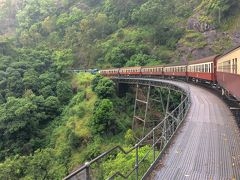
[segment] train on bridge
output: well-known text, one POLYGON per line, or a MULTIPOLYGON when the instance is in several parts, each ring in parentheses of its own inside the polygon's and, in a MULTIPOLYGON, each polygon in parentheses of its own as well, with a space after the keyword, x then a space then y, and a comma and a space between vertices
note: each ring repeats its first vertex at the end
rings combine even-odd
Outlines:
POLYGON ((222 89, 222 94, 228 96, 232 96, 240 102, 240 45, 232 49, 221 55, 216 55, 192 61, 186 63, 166 65, 150 66, 145 66, 127 67, 108 69, 104 70, 100 70, 100 74, 110 77, 115 76, 125 76, 158 77, 165 78, 167 77, 173 79, 175 78, 184 79, 188 81, 201 82, 208 83, 216 86, 222 89))

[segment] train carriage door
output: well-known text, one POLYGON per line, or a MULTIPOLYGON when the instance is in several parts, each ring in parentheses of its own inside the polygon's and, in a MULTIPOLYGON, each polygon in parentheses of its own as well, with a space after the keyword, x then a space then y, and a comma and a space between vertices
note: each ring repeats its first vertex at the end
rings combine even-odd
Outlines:
POLYGON ((214 69, 214 65, 215 64, 211 63, 209 65, 209 73, 211 74, 211 78, 214 79, 214 72, 213 74, 214 69))

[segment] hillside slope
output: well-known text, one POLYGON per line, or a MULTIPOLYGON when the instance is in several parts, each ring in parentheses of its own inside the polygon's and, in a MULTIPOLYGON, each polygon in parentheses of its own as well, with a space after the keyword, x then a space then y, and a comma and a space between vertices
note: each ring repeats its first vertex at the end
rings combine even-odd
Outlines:
POLYGON ((89 1, 83 0, 62 1, 48 0, 37 0, 39 1, 27 0, 23 5, 22 1, 2 0, 1 3, 0 24, 1 34, 12 35, 15 31, 16 45, 20 47, 33 47, 37 48, 46 47, 57 50, 72 49, 75 59, 73 66, 80 68, 91 67, 96 66, 101 68, 105 67, 116 66, 114 67, 137 65, 145 65, 167 63, 175 61, 185 61, 223 52, 225 50, 240 43, 240 35, 239 24, 240 18, 238 10, 239 2, 231 0, 213 0, 209 1, 203 0, 194 0, 190 1, 184 0, 168 0, 163 1, 157 0, 150 1, 146 0, 93 0, 89 1))
MULTIPOLYGON (((114 83, 108 79, 88 74, 70 74, 68 69, 103 68, 165 64, 182 61, 188 61, 214 54, 221 53, 227 49, 240 43, 240 23, 239 2, 234 0, 114 0, 0 0, 0 140, 0 179, 61 179, 82 163, 117 145, 121 145, 127 148, 134 144, 134 135, 131 129, 131 124, 133 108, 133 95, 128 93, 123 97, 119 98, 115 93, 114 83)), ((108 160, 105 164, 111 171, 119 163, 127 170, 129 169, 123 162, 128 161, 119 156, 113 164, 108 160)), ((131 158, 127 160, 134 162, 131 158)))

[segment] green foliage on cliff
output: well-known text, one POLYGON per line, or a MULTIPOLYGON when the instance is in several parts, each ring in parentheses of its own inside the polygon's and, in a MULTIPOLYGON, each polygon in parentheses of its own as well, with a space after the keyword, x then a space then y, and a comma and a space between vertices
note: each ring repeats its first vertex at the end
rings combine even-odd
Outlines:
MULTIPOLYGON (((193 1, 181 0, 58 0, 7 0, 6 3, 0 5, 0 143, 0 179, 60 179, 75 168, 88 159, 93 158, 113 146, 120 144, 128 146, 134 143, 133 133, 129 130, 131 126, 132 108, 132 95, 128 94, 124 97, 120 98, 116 96, 113 82, 98 75, 94 76, 86 73, 73 75, 68 73, 70 69, 103 68, 130 66, 157 65, 176 61, 176 51, 178 44, 182 44, 188 48, 202 49, 206 46, 206 38, 202 33, 185 29, 187 18, 197 15, 201 23, 205 23, 226 29, 231 25, 232 29, 238 29, 237 25, 233 27, 238 18, 239 1, 230 0, 193 1), (115 135, 108 138, 108 134, 115 135)), ((217 39, 212 46, 213 52, 218 53, 231 46, 231 38, 227 37, 223 39, 217 39)), ((111 171, 122 162, 132 161, 132 157, 127 159, 118 154, 112 167, 110 162, 106 161, 105 168, 111 171)))

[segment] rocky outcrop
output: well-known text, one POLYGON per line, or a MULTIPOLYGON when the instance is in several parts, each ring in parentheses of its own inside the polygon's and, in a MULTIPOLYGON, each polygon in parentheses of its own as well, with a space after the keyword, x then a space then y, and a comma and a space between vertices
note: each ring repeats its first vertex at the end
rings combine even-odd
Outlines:
POLYGON ((226 32, 221 32, 217 30, 217 27, 210 23, 211 21, 207 22, 208 20, 204 21, 200 14, 202 14, 200 12, 196 12, 196 14, 195 14, 188 19, 185 28, 186 29, 191 32, 192 31, 197 33, 201 33, 204 37, 203 43, 205 45, 203 46, 196 47, 195 44, 202 43, 197 40, 189 43, 182 43, 181 39, 177 45, 176 55, 180 61, 185 61, 193 59, 197 59, 212 55, 221 53, 234 46, 236 46, 240 44, 240 32, 239 28, 235 28, 235 32, 228 31, 226 32), (188 45, 193 43, 193 46, 188 45))
POLYGON ((200 22, 199 17, 197 16, 193 17, 192 17, 188 19, 187 25, 187 29, 192 30, 198 31, 199 32, 203 32, 210 31, 215 29, 215 26, 206 22, 200 22))
POLYGON ((236 46, 240 44, 240 29, 239 31, 232 33, 232 41, 234 46, 236 46))

